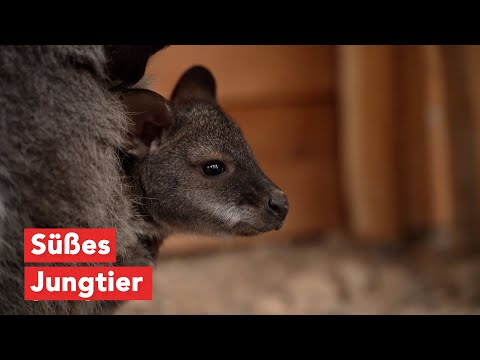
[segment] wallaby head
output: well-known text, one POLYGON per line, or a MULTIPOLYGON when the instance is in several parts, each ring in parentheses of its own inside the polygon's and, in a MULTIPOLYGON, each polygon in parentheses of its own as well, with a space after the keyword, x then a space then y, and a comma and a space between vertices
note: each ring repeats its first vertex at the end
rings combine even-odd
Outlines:
POLYGON ((123 98, 132 120, 128 144, 124 151, 131 158, 130 175, 137 180, 137 190, 140 194, 145 211, 156 225, 168 228, 170 232, 193 232, 199 234, 231 235, 250 236, 280 228, 283 224, 288 211, 288 201, 286 195, 261 170, 239 127, 222 109, 217 101, 215 79, 209 70, 201 66, 194 66, 184 73, 178 82, 169 101, 158 94, 147 90, 131 90, 123 94, 123 98))

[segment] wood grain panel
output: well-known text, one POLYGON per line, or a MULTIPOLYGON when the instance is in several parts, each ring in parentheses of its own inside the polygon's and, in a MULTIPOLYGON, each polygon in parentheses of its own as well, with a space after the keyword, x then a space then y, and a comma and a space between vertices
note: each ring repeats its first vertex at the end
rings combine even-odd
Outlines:
POLYGON ((432 197, 431 184, 432 178, 431 160, 428 155, 427 126, 427 101, 424 50, 422 46, 417 45, 413 46, 400 46, 396 48, 397 58, 399 97, 397 102, 398 116, 397 126, 398 134, 398 145, 397 152, 399 163, 399 175, 397 183, 399 194, 399 200, 401 223, 404 230, 413 235, 430 227, 433 221, 432 197))
POLYGON ((476 144, 478 136, 475 132, 475 102, 478 102, 476 94, 470 92, 476 88, 471 76, 472 70, 478 66, 473 52, 466 52, 467 46, 450 45, 441 47, 440 52, 443 62, 443 71, 445 75, 447 126, 452 160, 451 167, 453 190, 454 231, 455 246, 459 249, 470 250, 474 249, 479 250, 480 225, 479 218, 480 211, 478 178, 476 176, 476 144))
POLYGON ((393 47, 389 46, 341 46, 339 55, 341 118, 342 122, 341 133, 343 176, 345 186, 350 226, 353 235, 366 243, 390 242, 399 237, 399 223, 396 182, 397 176, 396 158, 395 154, 396 142, 395 132, 396 118, 395 104, 396 96, 393 47))
POLYGON ((432 212, 431 225, 437 234, 432 238, 436 246, 444 250, 455 248, 452 235, 454 210, 453 209, 453 189, 451 147, 448 135, 445 74, 443 70, 443 60, 440 53, 440 46, 434 45, 423 46, 423 51, 426 101, 425 107, 427 131, 427 153, 431 175, 429 181, 432 205, 432 212))
POLYGON ((480 249, 480 239, 478 235, 480 235, 480 45, 471 45, 469 46, 465 46, 466 70, 468 75, 467 78, 467 88, 468 100, 471 106, 472 128, 474 143, 473 142, 474 152, 472 162, 472 166, 474 167, 475 185, 475 194, 472 195, 476 204, 476 227, 477 237, 473 240, 475 249, 480 249))
POLYGON ((219 99, 222 104, 235 103, 260 103, 273 100, 279 102, 331 93, 334 86, 334 46, 321 46, 233 45, 174 45, 155 55, 150 61, 147 68, 147 76, 151 78, 150 88, 166 97, 170 96, 171 92, 182 73, 194 64, 200 64, 208 67, 213 73, 217 81, 219 99))

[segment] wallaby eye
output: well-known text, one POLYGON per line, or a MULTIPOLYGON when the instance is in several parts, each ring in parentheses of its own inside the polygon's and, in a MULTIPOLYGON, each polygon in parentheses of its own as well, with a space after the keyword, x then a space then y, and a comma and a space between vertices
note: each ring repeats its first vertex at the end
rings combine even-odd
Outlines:
POLYGON ((225 170, 225 166, 223 162, 216 160, 212 160, 214 161, 210 161, 204 165, 202 169, 204 174, 208 176, 216 176, 222 174, 225 170))

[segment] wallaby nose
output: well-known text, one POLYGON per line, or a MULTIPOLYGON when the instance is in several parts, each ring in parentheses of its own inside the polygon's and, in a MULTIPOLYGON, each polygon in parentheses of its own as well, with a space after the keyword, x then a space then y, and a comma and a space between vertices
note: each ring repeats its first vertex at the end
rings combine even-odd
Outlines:
POLYGON ((270 198, 268 202, 269 207, 279 216, 282 221, 284 220, 288 212, 288 201, 287 197, 284 192, 283 192, 279 190, 275 190, 275 191, 271 193, 270 198))

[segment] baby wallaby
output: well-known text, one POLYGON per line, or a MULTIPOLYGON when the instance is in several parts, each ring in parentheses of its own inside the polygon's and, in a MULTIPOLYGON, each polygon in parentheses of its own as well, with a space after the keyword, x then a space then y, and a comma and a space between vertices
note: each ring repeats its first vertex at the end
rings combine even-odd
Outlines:
POLYGON ((161 240, 170 234, 176 232, 216 235, 229 235, 250 236, 281 228, 288 211, 288 201, 286 195, 261 170, 239 127, 222 109, 217 102, 215 79, 209 70, 201 66, 194 66, 184 73, 178 82, 169 101, 157 93, 147 90, 127 90, 122 97, 132 120, 126 147, 121 152, 124 171, 130 179, 132 193, 140 215, 137 227, 140 231, 140 237, 155 258, 161 240))

